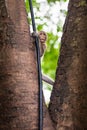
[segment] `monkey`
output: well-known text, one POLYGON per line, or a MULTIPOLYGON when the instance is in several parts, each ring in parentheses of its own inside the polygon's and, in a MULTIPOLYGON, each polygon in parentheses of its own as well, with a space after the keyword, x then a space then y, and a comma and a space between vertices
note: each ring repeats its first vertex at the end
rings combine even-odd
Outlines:
POLYGON ((35 40, 35 39, 32 38, 38 37, 39 39, 39 43, 40 53, 40 57, 42 57, 43 56, 45 52, 47 47, 46 48, 47 35, 44 31, 39 31, 38 33, 34 32, 31 34, 31 38, 33 39, 31 39, 34 44, 35 40))
POLYGON ((47 38, 47 34, 43 31, 39 31, 41 32, 38 32, 39 41, 40 53, 40 57, 42 57, 43 56, 45 52, 47 47, 46 44, 47 38))
MULTIPOLYGON (((44 57, 43 56, 46 50, 47 46, 46 47, 47 36, 46 32, 42 31, 37 32, 39 33, 34 32, 31 34, 31 38, 35 37, 36 35, 39 39, 39 43, 40 53, 40 57, 44 57)), ((47 76, 43 74, 42 75, 42 80, 47 83, 51 85, 55 84, 54 83, 54 81, 50 78, 47 76)), ((31 41, 36 42, 34 40, 31 41)))

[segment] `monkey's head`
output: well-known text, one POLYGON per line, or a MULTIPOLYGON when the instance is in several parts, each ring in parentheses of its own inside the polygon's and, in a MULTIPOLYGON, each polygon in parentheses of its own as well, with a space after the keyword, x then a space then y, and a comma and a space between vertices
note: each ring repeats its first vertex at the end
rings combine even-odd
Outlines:
POLYGON ((47 37, 47 36, 46 32, 42 31, 41 31, 39 32, 38 33, 40 42, 42 43, 46 43, 47 37))

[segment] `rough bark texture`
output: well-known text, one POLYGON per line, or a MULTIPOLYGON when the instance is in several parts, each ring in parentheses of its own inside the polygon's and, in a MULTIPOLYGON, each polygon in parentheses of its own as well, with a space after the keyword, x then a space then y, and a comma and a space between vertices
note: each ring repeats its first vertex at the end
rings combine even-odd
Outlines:
POLYGON ((68 14, 65 23, 63 32, 62 43, 61 52, 59 62, 59 66, 57 69, 56 78, 56 82, 55 82, 51 98, 51 102, 49 107, 49 111, 52 119, 57 130, 87 130, 87 0, 70 0, 68 10, 68 14))
MULTIPOLYGON (((0 130, 38 130, 38 109, 39 111, 38 104, 38 83, 37 68, 35 58, 35 49, 34 45, 30 42, 29 30, 29 26, 27 21, 27 17, 25 9, 24 0, 0 0, 0 130)), ((53 130, 53 128, 47 112, 45 111, 46 114, 44 116, 45 120, 44 127, 45 130, 53 130), (48 121, 49 126, 45 125, 48 121)))
POLYGON ((37 105, 38 99, 38 91, 36 66, 34 61, 34 57, 30 58, 33 54, 33 47, 31 43, 29 43, 29 38, 30 40, 29 33, 29 28, 27 22, 24 4, 23 0, 16 1, 18 0, 8 0, 6 3, 4 0, 0 0, 0 50, 0 129, 5 130, 31 130, 35 129, 38 123, 37 119, 38 113, 38 103, 37 105))

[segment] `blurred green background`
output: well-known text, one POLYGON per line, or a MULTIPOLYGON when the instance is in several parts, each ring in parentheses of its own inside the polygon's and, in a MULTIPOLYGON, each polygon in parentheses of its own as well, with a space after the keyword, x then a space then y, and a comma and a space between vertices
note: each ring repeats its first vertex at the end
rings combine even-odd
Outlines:
MULTIPOLYGON (((42 59, 41 60, 42 72, 50 77, 55 80, 56 66, 57 68, 58 63, 58 59, 60 54, 61 40, 62 33, 64 21, 67 14, 67 10, 68 0, 32 0, 33 4, 35 19, 37 30, 38 31, 42 30, 47 32, 48 37, 47 44, 47 49, 42 59)), ((50 95, 52 90, 52 86, 48 85, 47 83, 43 83, 43 89, 46 101, 46 103, 48 103, 50 99, 50 95)), ((30 24, 30 27, 32 33, 31 18, 30 13, 28 0, 25 0, 26 9, 28 14, 28 20, 30 24)))

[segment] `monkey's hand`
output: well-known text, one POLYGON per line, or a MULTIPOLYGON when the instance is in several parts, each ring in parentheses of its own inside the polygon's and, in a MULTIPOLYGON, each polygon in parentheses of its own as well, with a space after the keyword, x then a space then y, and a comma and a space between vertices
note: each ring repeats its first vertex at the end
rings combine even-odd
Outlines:
POLYGON ((38 33, 34 32, 30 34, 30 38, 32 43, 35 43, 35 37, 38 35, 36 34, 38 33))
POLYGON ((30 36, 34 37, 34 38, 39 36, 37 32, 34 32, 30 34, 32 35, 30 36))

